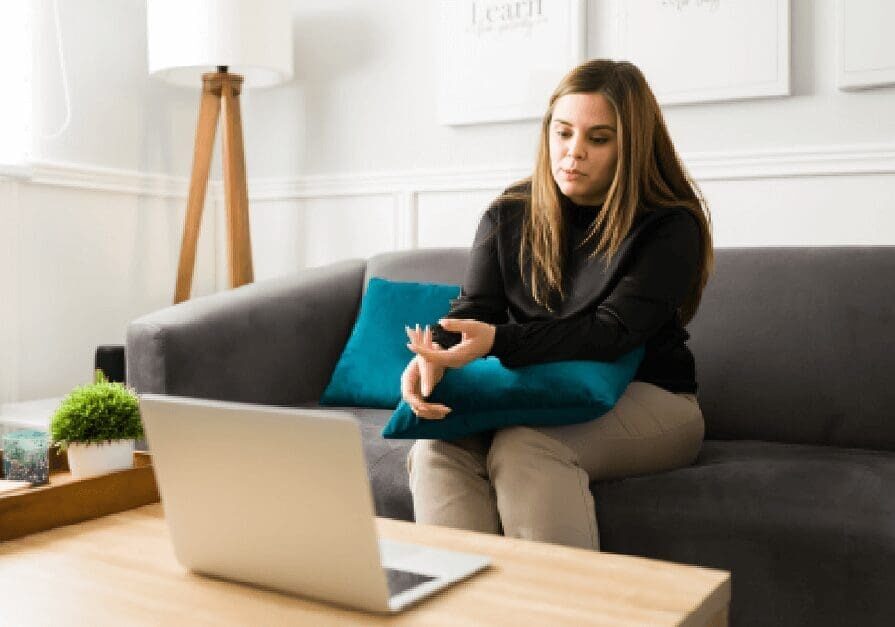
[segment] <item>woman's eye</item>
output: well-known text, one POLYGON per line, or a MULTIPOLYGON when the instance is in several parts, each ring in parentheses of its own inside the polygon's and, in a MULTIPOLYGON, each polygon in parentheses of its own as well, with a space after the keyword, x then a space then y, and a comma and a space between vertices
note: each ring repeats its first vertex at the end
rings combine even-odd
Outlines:
POLYGON ((572 134, 565 131, 557 131, 556 134, 561 137, 568 137, 572 134))
POLYGON ((609 138, 596 137, 595 138, 591 138, 591 141, 598 144, 602 144, 607 142, 609 138))

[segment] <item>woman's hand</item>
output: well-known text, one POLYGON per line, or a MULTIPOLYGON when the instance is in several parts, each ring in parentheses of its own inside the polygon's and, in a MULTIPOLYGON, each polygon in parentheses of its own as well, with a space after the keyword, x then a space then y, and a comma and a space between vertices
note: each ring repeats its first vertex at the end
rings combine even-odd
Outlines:
POLYGON ((453 319, 449 318, 438 321, 445 330, 462 333, 462 338, 459 343, 448 349, 439 348, 437 344, 427 345, 423 342, 417 341, 412 336, 408 348, 413 352, 434 364, 446 367, 459 368, 480 357, 486 356, 493 346, 496 329, 494 325, 470 319, 453 319))
POLYGON ((420 388, 421 384, 420 362, 424 359, 417 355, 408 364, 401 377, 401 385, 402 397, 418 417, 426 419, 442 419, 452 410, 448 407, 441 404, 427 402, 422 398, 420 388))
MULTIPOLYGON (((421 378, 421 391, 422 397, 426 398, 430 396, 435 387, 440 381, 444 375, 445 367, 434 363, 427 359, 421 358, 419 362, 419 366, 421 378)), ((415 328, 405 327, 406 332, 411 343, 422 346, 431 350, 438 350, 442 348, 438 343, 434 342, 431 329, 427 324, 424 331, 421 331, 418 323, 415 328)))
MULTIPOLYGON (((441 404, 425 402, 424 398, 429 396, 434 388, 443 376, 445 367, 434 364, 417 354, 409 363, 401 377, 401 384, 402 396, 417 416, 426 419, 442 419, 452 410, 448 407, 441 404)), ((427 327, 425 332, 421 332, 418 325, 415 330, 406 327, 407 334, 411 341, 432 349, 440 349, 440 346, 432 341, 431 330, 427 327)))

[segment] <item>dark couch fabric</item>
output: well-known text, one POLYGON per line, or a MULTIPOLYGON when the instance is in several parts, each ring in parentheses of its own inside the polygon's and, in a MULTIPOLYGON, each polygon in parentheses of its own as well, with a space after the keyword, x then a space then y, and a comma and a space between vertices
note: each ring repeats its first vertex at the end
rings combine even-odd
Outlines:
POLYGON ((707 439, 756 439, 769 441, 824 444, 895 451, 895 349, 895 247, 778 248, 717 249, 716 266, 697 314, 688 328, 697 366, 698 395, 707 423, 707 439))
POLYGON ((360 292, 366 264, 364 260, 349 260, 319 268, 312 268, 291 276, 264 281, 190 300, 134 320, 127 328, 126 360, 129 384, 139 392, 275 405, 294 405, 318 399, 325 388, 353 327, 361 297, 360 292))
MULTIPOLYGON (((732 572, 731 625, 842 625, 843 608, 851 616, 861 616, 861 625, 891 625, 895 612, 895 544, 895 457, 889 452, 756 441, 707 441, 695 465, 670 472, 590 484, 596 504, 601 550, 724 569, 732 572)), ((406 457, 412 441, 384 439, 378 436, 391 411, 345 407, 360 419, 377 515, 413 521, 412 502, 407 482, 406 457)))
MULTIPOLYGON (((895 247, 785 247, 717 249, 715 268, 695 318, 688 327, 697 366, 698 394, 707 422, 707 439, 755 439, 771 441, 836 445, 895 451, 895 385, 890 384, 895 365, 893 329, 895 325, 895 247)), ((426 249, 378 255, 368 261, 364 284, 372 275, 394 280, 462 283, 468 253, 467 249, 426 249)))
MULTIPOLYGON (((702 452, 695 465, 666 473, 593 483, 602 550, 727 569, 732 573, 731 625, 895 625, 895 351, 893 347, 895 247, 721 249, 716 252, 716 270, 690 329, 707 435, 702 452)), ((362 287, 371 275, 397 280, 461 283, 468 249, 431 249, 393 253, 306 271, 290 278, 231 290, 162 310, 130 324, 126 351, 129 379, 137 391, 287 405, 315 406, 354 322, 362 287)), ((376 511, 381 516, 413 520, 405 463, 411 441, 383 439, 379 434, 391 411, 350 408, 360 419, 376 511)))
POLYGON ((706 441, 695 466, 661 474, 592 484, 603 550, 726 569, 732 572, 731 625, 891 625, 895 619, 895 463, 893 454, 863 450, 754 441, 706 441))
POLYGON ((374 413, 363 415, 361 419, 362 430, 364 437, 364 447, 373 494, 374 505, 377 515, 411 521, 414 521, 413 508, 405 459, 414 440, 392 440, 383 438, 379 435, 392 411, 386 410, 366 410, 374 413))

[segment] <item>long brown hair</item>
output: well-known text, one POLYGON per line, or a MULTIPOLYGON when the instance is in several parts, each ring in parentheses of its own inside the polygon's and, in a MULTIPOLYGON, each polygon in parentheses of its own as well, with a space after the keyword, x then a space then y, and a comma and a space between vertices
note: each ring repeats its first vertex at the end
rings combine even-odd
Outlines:
POLYGON ((683 207, 697 219, 701 234, 701 248, 697 279, 680 309, 682 323, 687 324, 695 313, 713 266, 713 251, 710 213, 701 191, 685 170, 673 146, 657 101, 640 70, 630 62, 594 59, 577 66, 563 78, 551 96, 542 123, 536 162, 531 179, 531 193, 524 195, 525 205, 519 261, 523 282, 527 268, 532 298, 552 312, 551 294, 565 297, 562 285, 563 223, 559 189, 552 175, 549 148, 549 130, 556 101, 564 95, 578 93, 602 94, 614 107, 617 118, 618 157, 616 171, 603 205, 585 239, 589 242, 600 233, 591 258, 604 254, 607 265, 616 253, 639 213, 661 207, 683 207))

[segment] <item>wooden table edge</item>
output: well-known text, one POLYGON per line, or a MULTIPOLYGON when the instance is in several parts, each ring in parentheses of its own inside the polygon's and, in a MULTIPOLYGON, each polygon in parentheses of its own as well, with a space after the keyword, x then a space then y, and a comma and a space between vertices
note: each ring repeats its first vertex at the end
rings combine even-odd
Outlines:
MULTIPOLYGON (((426 545, 436 548, 480 553, 489 556, 497 565, 522 551, 521 559, 537 559, 540 555, 555 560, 579 557, 594 551, 500 536, 500 542, 489 550, 488 546, 494 538, 484 534, 476 534, 466 531, 378 517, 374 520, 377 532, 383 537, 426 545)), ((644 565, 654 564, 667 571, 671 566, 696 570, 715 579, 710 592, 700 600, 695 608, 685 610, 678 624, 686 626, 707 626, 726 625, 730 598, 730 573, 721 570, 643 557, 604 552, 606 558, 623 560, 627 563, 634 559, 644 565)), ((122 524, 127 525, 131 517, 147 516, 164 521, 164 512, 161 502, 137 507, 102 518, 117 517, 122 524)), ((660 611, 657 607, 645 605, 644 608, 660 611)), ((62 530, 57 529, 44 532, 52 534, 62 530)), ((97 521, 86 521, 83 526, 97 521)), ((382 618, 376 615, 369 618, 382 618)), ((407 616, 403 613, 395 616, 407 616)))

